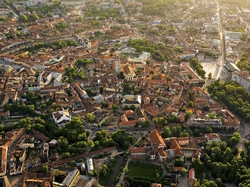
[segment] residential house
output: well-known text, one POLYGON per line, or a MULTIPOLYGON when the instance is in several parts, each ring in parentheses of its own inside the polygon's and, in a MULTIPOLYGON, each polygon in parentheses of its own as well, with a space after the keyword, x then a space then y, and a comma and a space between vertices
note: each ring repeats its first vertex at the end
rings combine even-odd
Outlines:
POLYGON ((0 111, 0 117, 5 118, 9 118, 10 116, 10 111, 8 110, 6 111, 0 111))
POLYGON ((162 184, 157 183, 153 183, 152 182, 151 187, 162 187, 162 184))
POLYGON ((53 119, 56 125, 58 125, 60 127, 64 127, 66 123, 71 121, 71 116, 68 111, 69 110, 62 109, 64 110, 53 112, 52 115, 53 119))
POLYGON ((7 102, 8 104, 9 99, 9 95, 5 94, 4 93, 4 97, 2 101, 1 102, 0 106, 3 107, 7 102))
POLYGON ((91 98, 94 100, 94 103, 99 104, 103 102, 104 102, 104 97, 102 95, 98 95, 91 98))
POLYGON ((216 133, 209 133, 205 134, 205 136, 206 140, 207 138, 207 142, 221 142, 220 136, 216 133))
POLYGON ((67 92, 63 89, 56 91, 55 94, 55 101, 57 105, 64 108, 65 107, 72 107, 74 103, 75 99, 76 98, 70 97, 68 96, 67 92))
POLYGON ((237 117, 233 114, 227 109, 223 109, 218 113, 221 117, 222 115, 222 122, 224 126, 225 124, 226 128, 228 128, 234 127, 235 130, 239 128, 240 122, 237 117))
POLYGON ((141 108, 141 95, 135 95, 137 96, 133 95, 125 95, 123 100, 122 103, 122 108, 128 107, 129 108, 133 106, 135 106, 135 108, 139 108, 137 107, 141 108))
POLYGON ((86 91, 81 88, 79 84, 79 83, 74 82, 73 85, 73 87, 79 95, 80 97, 85 99, 89 98, 89 97, 86 91))
POLYGON ((49 142, 49 146, 51 147, 55 147, 57 143, 57 140, 53 139, 49 142))
POLYGON ((196 140, 196 144, 200 145, 204 145, 206 142, 207 141, 205 137, 196 137, 195 140, 196 140))
POLYGON ((200 159, 201 155, 201 151, 199 150, 197 150, 193 153, 192 157, 192 161, 193 163, 196 159, 200 159))
POLYGON ((162 162, 166 161, 167 157, 167 153, 166 152, 163 148, 159 148, 157 154, 158 154, 158 158, 160 162, 162 162))
POLYGON ((120 127, 132 127, 136 125, 136 123, 139 123, 139 121, 137 117, 135 112, 131 110, 126 110, 122 116, 121 117, 121 122, 119 124, 120 127))

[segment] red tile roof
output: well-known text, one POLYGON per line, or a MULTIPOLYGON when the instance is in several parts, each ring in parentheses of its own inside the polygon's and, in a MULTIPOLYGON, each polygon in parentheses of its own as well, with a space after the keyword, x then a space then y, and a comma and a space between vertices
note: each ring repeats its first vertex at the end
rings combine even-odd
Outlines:
POLYGON ((176 139, 171 139, 170 148, 171 149, 173 149, 176 155, 177 154, 181 156, 185 156, 184 155, 179 144, 176 139))
POLYGON ((131 154, 140 153, 145 153, 146 155, 146 148, 144 147, 132 147, 130 150, 131 154))
POLYGON ((166 157, 167 155, 163 148, 160 148, 158 151, 159 155, 162 157, 166 157))
POLYGON ((149 135, 149 136, 151 140, 152 143, 158 145, 156 146, 163 145, 165 148, 166 146, 166 145, 163 139, 162 138, 162 137, 156 129, 149 135))
POLYGON ((192 187, 193 187, 194 183, 195 173, 195 169, 193 168, 192 167, 189 171, 189 186, 192 187))
POLYGON ((153 183, 152 182, 151 187, 162 187, 162 185, 161 184, 153 183))

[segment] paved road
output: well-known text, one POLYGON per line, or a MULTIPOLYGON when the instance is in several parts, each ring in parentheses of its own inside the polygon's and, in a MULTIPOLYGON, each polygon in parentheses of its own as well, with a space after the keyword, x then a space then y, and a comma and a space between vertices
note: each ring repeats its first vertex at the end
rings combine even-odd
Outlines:
POLYGON ((181 175, 179 178, 179 182, 178 187, 188 187, 189 185, 188 171, 183 178, 181 175))
POLYGON ((117 175, 119 171, 123 161, 123 156, 121 156, 118 161, 116 165, 113 170, 113 172, 111 176, 107 185, 108 186, 112 186, 113 185, 117 175))

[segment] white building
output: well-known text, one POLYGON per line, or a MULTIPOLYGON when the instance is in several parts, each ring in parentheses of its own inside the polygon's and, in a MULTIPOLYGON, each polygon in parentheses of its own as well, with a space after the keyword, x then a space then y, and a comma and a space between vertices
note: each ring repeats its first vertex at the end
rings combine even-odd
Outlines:
POLYGON ((30 148, 34 148, 35 146, 34 142, 32 141, 27 141, 27 139, 25 139, 19 144, 19 148, 22 149, 28 149, 30 146, 30 148))
POLYGON ((46 64, 47 66, 55 64, 63 60, 65 56, 66 55, 61 55, 63 56, 59 56, 53 57, 48 61, 45 62, 45 66, 46 64))
POLYGON ((208 126, 221 127, 222 125, 222 123, 220 119, 213 119, 197 118, 190 118, 188 125, 191 126, 208 126))
POLYGON ((134 62, 134 63, 136 66, 136 68, 143 69, 145 64, 146 64, 146 61, 150 59, 151 55, 151 53, 147 52, 142 52, 142 54, 137 58, 129 58, 128 61, 130 61, 134 62))
POLYGON ((162 162, 166 161, 167 157, 167 155, 164 149, 162 148, 158 149, 158 153, 157 151, 158 157, 160 162, 162 162))
POLYGON ((47 2, 45 1, 47 0, 24 0, 23 3, 24 6, 36 6, 42 3, 42 4, 47 2))
POLYGON ((241 85, 243 87, 247 90, 250 91, 250 76, 248 71, 236 71, 232 73, 232 81, 234 81, 241 85))
POLYGON ((63 110, 55 112, 52 113, 52 116, 54 121, 57 126, 58 124, 58 127, 64 127, 66 123, 71 121, 71 116, 68 111, 68 110, 63 109, 63 110))
POLYGON ((10 9, 0 8, 0 16, 5 16, 9 15, 10 11, 11 12, 13 11, 10 9))
POLYGON ((214 133, 207 133, 209 134, 205 134, 205 138, 206 138, 208 142, 221 142, 221 140, 218 134, 214 133))
POLYGON ((88 172, 91 173, 89 172, 94 172, 94 170, 93 159, 91 158, 87 158, 86 160, 88 172))
POLYGON ((85 6, 85 0, 72 0, 74 1, 66 0, 61 0, 61 5, 70 6, 85 6))
POLYGON ((237 40, 240 41, 240 39, 244 33, 242 32, 236 32, 230 31, 226 31, 225 34, 225 38, 228 39, 230 38, 231 39, 235 41, 237 40))

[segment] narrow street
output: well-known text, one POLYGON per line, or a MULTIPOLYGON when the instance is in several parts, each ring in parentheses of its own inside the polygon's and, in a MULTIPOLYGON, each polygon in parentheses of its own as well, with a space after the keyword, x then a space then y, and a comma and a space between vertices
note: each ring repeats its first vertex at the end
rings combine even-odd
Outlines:
POLYGON ((108 186, 112 186, 114 182, 119 171, 123 161, 123 156, 121 156, 118 161, 113 170, 113 172, 111 176, 107 185, 108 186))

